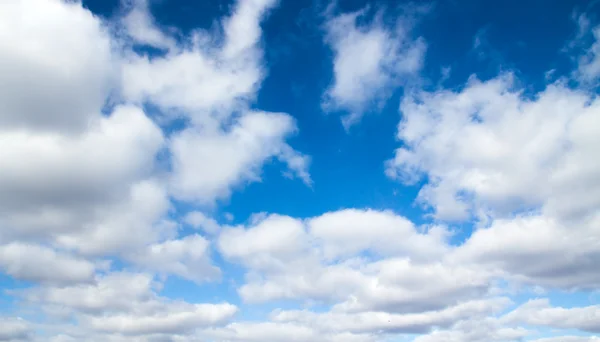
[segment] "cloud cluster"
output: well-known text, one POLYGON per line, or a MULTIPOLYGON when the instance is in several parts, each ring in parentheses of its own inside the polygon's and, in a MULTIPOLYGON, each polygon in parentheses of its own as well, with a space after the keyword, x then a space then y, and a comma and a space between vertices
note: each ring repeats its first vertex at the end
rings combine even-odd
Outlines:
MULTIPOLYGON (((275 1, 241 1, 222 22, 222 40, 211 38, 216 32, 194 31, 182 42, 155 24, 146 1, 127 3, 125 15, 109 25, 76 2, 35 0, 9 1, 0 4, 1 27, 11 27, 0 31, 1 88, 0 137, 0 269, 14 279, 34 282, 33 287, 19 294, 24 303, 41 306, 50 318, 72 317, 78 325, 56 323, 43 329, 56 333, 56 340, 116 340, 165 338, 224 322, 238 310, 231 304, 196 304, 174 301, 157 295, 160 289, 150 286, 155 275, 175 275, 198 283, 219 279, 222 271, 212 263, 210 241, 200 235, 179 236, 180 224, 169 215, 174 209, 171 198, 207 205, 228 197, 232 187, 259 180, 263 163, 275 158, 305 182, 310 184, 309 158, 286 144, 286 138, 297 131, 294 119, 286 113, 268 113, 249 109, 263 75, 260 22, 275 1), (156 56, 135 52, 131 47, 140 45, 154 47, 165 53, 156 56), (115 274, 114 262, 149 274, 115 274), (187 122, 183 130, 165 130, 170 121, 182 118, 187 122), (151 117, 145 110, 151 104, 161 112, 151 117), (161 161, 166 151, 167 165, 161 161)), ((2 325, 0 340, 36 339, 25 321, 8 321, 2 325)), ((197 214, 192 224, 210 227, 210 218, 199 224, 197 214)))
MULTIPOLYGON (((286 142, 298 129, 292 115, 251 109, 264 74, 261 22, 276 5, 274 0, 239 0, 213 30, 193 30, 189 35, 162 28, 153 20, 148 1, 132 1, 110 26, 73 0, 6 0, 0 4, 0 169, 0 272, 29 285, 6 292, 20 302, 14 318, 0 317, 0 341, 307 341, 404 341, 427 342, 594 341, 598 338, 570 334, 600 334, 599 306, 555 307, 551 298, 540 297, 523 303, 514 293, 530 295, 529 291, 598 291, 600 287, 600 163, 596 151, 600 144, 600 101, 588 88, 574 88, 562 79, 529 96, 509 72, 485 81, 473 77, 461 89, 408 92, 402 101, 398 138, 402 144, 386 164, 386 176, 409 184, 424 183, 417 200, 432 213, 433 220, 421 225, 391 211, 346 208, 307 218, 267 213, 235 225, 223 225, 202 211, 218 204, 246 183, 261 181, 261 168, 272 160, 310 186, 309 158, 286 142), (242 304, 187 301, 169 298, 161 287, 168 276, 193 282, 201 292, 205 283, 222 280, 221 286, 235 285, 242 304), (236 318, 238 311, 248 307, 273 308, 267 316, 236 318), (537 329, 553 329, 566 337, 539 338, 537 329), (470 222, 473 232, 457 231, 454 222, 470 222), (234 283, 227 271, 242 269, 234 283)), ((332 84, 325 93, 324 107, 348 111, 343 123, 349 128, 374 102, 385 101, 393 90, 422 68, 425 42, 411 37, 410 23, 402 19, 390 30, 379 17, 364 25, 364 11, 327 17, 325 39, 334 52, 332 84)), ((578 70, 595 81, 598 40, 579 61, 578 70)))

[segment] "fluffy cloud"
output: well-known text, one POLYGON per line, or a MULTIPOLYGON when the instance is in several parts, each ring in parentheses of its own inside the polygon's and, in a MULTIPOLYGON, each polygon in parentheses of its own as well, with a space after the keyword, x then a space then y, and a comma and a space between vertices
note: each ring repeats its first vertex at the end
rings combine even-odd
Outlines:
POLYGON ((503 317, 503 320, 509 322, 517 322, 540 326, 545 326, 557 329, 576 329, 596 333, 600 333, 600 306, 577 307, 573 308, 552 307, 548 299, 537 299, 529 301, 503 317))
POLYGON ((240 287, 239 293, 246 301, 257 302, 280 299, 314 300, 337 304, 337 309, 353 312, 373 310, 403 311, 407 312, 442 308, 459 300, 486 293, 490 286, 490 274, 441 261, 439 253, 450 249, 445 240, 446 232, 433 229, 423 233, 405 219, 390 212, 343 210, 303 221, 283 216, 274 215, 267 217, 250 227, 231 227, 223 230, 218 241, 219 251, 227 258, 245 265, 249 269, 248 282, 240 287), (398 239, 395 245, 383 243, 385 236, 389 237, 391 233, 398 239))
POLYGON ((148 0, 136 0, 129 3, 123 3, 129 6, 128 11, 122 21, 125 34, 135 42, 140 44, 144 44, 160 48, 171 49, 175 49, 177 45, 174 39, 165 34, 157 27, 155 22, 149 11, 149 4, 148 0))
POLYGON ((436 258, 447 252, 445 241, 449 234, 444 227, 437 226, 425 227, 427 234, 418 234, 417 229, 414 224, 405 218, 388 211, 362 210, 350 209, 328 213, 310 220, 308 223, 311 235, 323 243, 326 258, 350 257, 366 249, 384 255, 404 255, 409 254, 416 259, 436 258), (388 239, 393 236, 393 240, 388 239))
POLYGON ((312 326, 316 326, 321 330, 326 331, 331 330, 339 332, 362 333, 421 333, 429 331, 433 327, 447 327, 457 320, 487 315, 501 310, 510 302, 505 298, 488 300, 466 301, 455 306, 437 311, 429 311, 406 314, 392 314, 385 312, 377 312, 347 313, 331 312, 320 314, 307 311, 283 311, 275 314, 273 318, 275 321, 290 322, 299 322, 312 326))
MULTIPOLYGON (((404 144, 387 164, 387 175, 408 183, 427 179, 418 201, 432 208, 438 221, 477 219, 479 224, 462 243, 453 243, 453 228, 441 223, 418 225, 390 211, 346 209, 306 218, 264 214, 244 225, 224 226, 198 211, 230 196, 232 189, 261 180, 262 165, 276 160, 310 186, 309 159, 286 142, 298 130, 291 115, 251 109, 264 74, 261 23, 276 2, 272 0, 239 1, 214 31, 194 30, 187 38, 160 27, 153 19, 146 0, 134 1, 119 22, 119 37, 111 37, 102 21, 77 3, 54 0, 7 0, 0 5, 0 40, 1 89, 0 146, 0 269, 12 278, 35 282, 30 288, 10 291, 19 301, 19 308, 34 309, 36 323, 0 318, 0 341, 36 340, 33 331, 44 331, 39 340, 62 341, 381 341, 399 339, 418 341, 517 341, 532 333, 521 326, 599 332, 597 306, 556 308, 544 300, 531 301, 502 316, 510 303, 506 286, 523 285, 565 290, 598 290, 600 281, 595 265, 600 261, 600 170, 596 150, 600 143, 600 105, 596 96, 557 82, 528 98, 508 74, 483 82, 473 78, 463 89, 410 92, 402 102, 403 119, 397 136, 404 144), (292 305, 273 311, 267 320, 230 322, 239 309, 230 303, 195 303, 163 297, 157 276, 176 276, 198 283, 219 279, 222 271, 210 260, 214 242, 221 257, 237 266, 224 264, 223 271, 242 267, 243 277, 235 286, 246 307, 267 302, 276 307, 283 301, 292 305), (162 125, 181 118, 184 128, 163 130, 142 109, 148 102, 160 110, 154 118, 162 125), (157 47, 162 52, 146 56, 129 48, 139 44, 157 47), (102 108, 114 91, 121 91, 117 107, 102 108), (184 236, 183 223, 207 233, 184 236)), ((325 97, 324 108, 347 110, 346 127, 357 121, 372 103, 386 99, 393 89, 420 70, 426 44, 411 38, 409 26, 403 19, 391 30, 378 19, 363 26, 365 11, 332 17, 326 25, 326 41, 334 51, 334 80, 325 97)), ((580 61, 580 69, 594 81, 598 51, 595 43, 580 61)), ((564 341, 591 341, 596 338, 563 337, 564 341)))
POLYGON ((181 334, 206 326, 223 323, 237 312, 237 308, 233 305, 225 303, 221 304, 193 304, 181 301, 176 301, 158 296, 155 292, 157 286, 152 277, 146 274, 114 273, 97 278, 96 284, 61 287, 44 287, 25 290, 21 295, 30 302, 39 303, 50 312, 60 309, 75 315, 81 327, 102 333, 124 334, 128 336, 160 334, 181 334))
MULTIPOLYGON (((0 118, 4 123, 0 132, 0 143, 3 147, 0 153, 0 211, 1 241, 25 240, 42 241, 90 254, 114 252, 126 246, 133 248, 150 236, 154 222, 169 206, 158 182, 147 180, 154 168, 154 160, 164 141, 162 131, 136 106, 121 104, 105 115, 101 112, 116 79, 113 72, 116 68, 110 38, 101 21, 76 2, 26 0, 2 3, 2 23, 13 28, 1 32, 20 32, 2 40, 2 58, 9 58, 1 65, 10 67, 2 81, 2 102, 7 104, 0 113, 0 118), (120 233, 127 227, 136 233, 125 237, 120 233), (32 20, 19 20, 26 17, 32 20)), ((47 274, 66 272, 56 269, 46 269, 47 274)), ((57 260, 52 251, 47 251, 50 260, 57 260)), ((49 263, 45 266, 60 266, 61 262, 49 263)))
POLYGON ((211 264, 209 241, 199 235, 190 235, 183 238, 175 240, 170 240, 160 243, 149 245, 145 250, 126 256, 129 261, 148 270, 165 274, 172 274, 201 283, 205 281, 214 279, 220 277, 220 270, 211 264))
POLYGON ((460 321, 447 330, 439 329, 427 334, 416 337, 412 342, 484 342, 488 341, 495 342, 507 342, 522 341, 530 332, 523 328, 504 327, 496 318, 487 318, 485 319, 469 319, 460 321))
POLYGON ((208 205, 218 198, 226 198, 230 195, 231 187, 247 182, 260 180, 260 171, 263 164, 268 160, 274 157, 289 165, 290 169, 296 172, 305 182, 310 183, 310 178, 305 170, 308 166, 308 158, 297 152, 285 143, 285 138, 296 130, 294 121, 288 114, 256 112, 250 112, 243 116, 227 131, 214 131, 189 128, 177 134, 171 141, 171 148, 173 164, 172 191, 178 198, 208 205))
POLYGON ((0 3, 0 71, 3 76, 0 81, 2 110, 0 114, 0 125, 2 132, 13 129, 24 130, 47 130, 74 133, 79 133, 86 128, 106 99, 106 92, 111 84, 112 70, 110 40, 99 21, 89 12, 76 3, 64 4, 57 1, 31 0, 7 0, 0 3))
POLYGON ((140 42, 168 49, 165 56, 157 57, 131 55, 123 69, 123 94, 126 99, 139 103, 150 102, 160 108, 168 120, 183 115, 191 124, 183 130, 175 133, 170 142, 172 166, 171 193, 179 199, 209 205, 218 199, 227 199, 232 187, 248 182, 260 180, 259 172, 263 164, 273 158, 280 159, 294 174, 310 185, 310 177, 307 171, 309 159, 286 144, 285 139, 297 130, 292 116, 282 113, 268 113, 247 110, 263 78, 262 63, 262 51, 259 45, 261 34, 260 23, 264 15, 276 2, 269 0, 252 0, 238 3, 231 16, 220 22, 224 33, 221 44, 215 44, 214 33, 198 30, 193 32, 187 43, 181 46, 169 47, 166 34, 162 32, 151 22, 147 7, 143 2, 134 7, 124 19, 126 28, 133 25, 132 37, 140 42))
POLYGON ((351 342, 371 342, 376 340, 372 336, 366 335, 354 334, 346 332, 338 334, 319 331, 309 326, 301 325, 290 323, 264 322, 256 323, 246 322, 232 323, 221 329, 214 329, 203 332, 203 335, 213 338, 218 341, 261 342, 266 340, 276 342, 285 342, 289 341, 296 342, 309 342, 313 341, 334 342, 350 341, 351 342))
POLYGON ((185 217, 183 221, 194 228, 199 228, 208 234, 215 234, 220 230, 220 226, 217 221, 209 217, 202 213, 197 211, 189 212, 185 217))
POLYGON ((334 52, 334 59, 333 63, 334 79, 333 83, 325 94, 323 105, 325 109, 340 109, 350 113, 343 118, 343 124, 347 128, 358 122, 369 105, 387 99, 391 93, 393 86, 398 85, 402 77, 410 77, 421 69, 426 45, 422 39, 413 40, 410 36, 410 28, 407 20, 400 18, 394 29, 387 29, 377 16, 370 25, 359 24, 359 20, 366 14, 364 10, 355 13, 343 14, 330 18, 326 25, 327 34, 325 40, 334 52))
POLYGON ((478 230, 449 258, 454 258, 455 262, 474 264, 501 271, 506 278, 534 285, 571 290, 591 290, 600 288, 600 278, 595 270, 595 266, 600 260, 600 242, 596 237, 600 234, 598 217, 589 221, 573 227, 562 224, 555 219, 537 215, 532 215, 513 219, 497 220, 488 228, 478 230))
POLYGON ((94 264, 86 260, 76 258, 68 254, 58 253, 50 248, 46 248, 36 245, 31 245, 14 242, 0 247, 0 266, 6 273, 15 278, 29 281, 40 282, 59 283, 88 282, 93 280, 95 268, 94 264))
POLYGON ((31 340, 32 334, 32 328, 29 323, 21 319, 15 318, 0 318, 0 341, 17 342, 23 341, 27 341, 31 340))
POLYGON ((429 181, 419 192, 419 201, 433 208, 437 219, 466 219, 474 215, 506 216, 519 210, 544 207, 545 212, 562 218, 587 217, 599 206, 600 180, 597 176, 600 170, 594 148, 600 143, 598 136, 600 101, 583 91, 570 89, 560 83, 552 84, 532 98, 526 98, 513 82, 513 76, 509 74, 484 82, 473 79, 460 91, 419 92, 405 98, 401 106, 403 118, 399 126, 398 137, 406 145, 397 150, 394 158, 387 163, 387 175, 411 183, 426 175, 429 181))
MULTIPOLYGON (((224 34, 222 47, 215 46, 209 32, 197 31, 193 33, 189 43, 189 48, 179 47, 169 50, 166 56, 150 59, 145 56, 132 56, 130 61, 125 66, 123 92, 126 98, 136 101, 149 101, 165 109, 180 109, 196 123, 209 124, 212 115, 228 117, 236 109, 254 96, 262 76, 261 67, 261 51, 257 45, 260 39, 261 32, 259 24, 263 15, 276 1, 270 0, 253 0, 239 3, 231 16, 222 22, 224 34)), ((132 12, 124 19, 127 26, 133 26, 132 36, 143 43, 164 47, 165 34, 152 24, 143 2, 133 8, 132 12)))
POLYGON ((600 340, 600 338, 595 336, 586 337, 582 336, 562 336, 558 337, 554 337, 531 340, 531 342, 595 342, 600 340))

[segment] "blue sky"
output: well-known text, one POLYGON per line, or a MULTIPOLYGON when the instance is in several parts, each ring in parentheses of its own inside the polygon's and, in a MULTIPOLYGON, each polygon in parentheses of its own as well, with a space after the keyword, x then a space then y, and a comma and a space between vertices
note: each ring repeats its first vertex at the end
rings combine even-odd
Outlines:
POLYGON ((249 0, 227 1, 153 0, 10 0, 0 4, 0 227, 0 341, 141 341, 254 341, 569 342, 598 341, 600 332, 600 209, 600 98, 600 1, 393 1, 249 0))

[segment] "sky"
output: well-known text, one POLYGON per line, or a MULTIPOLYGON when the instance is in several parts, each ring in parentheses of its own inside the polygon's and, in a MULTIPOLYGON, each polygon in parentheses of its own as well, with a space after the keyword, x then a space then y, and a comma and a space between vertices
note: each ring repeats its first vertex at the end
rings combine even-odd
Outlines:
POLYGON ((0 8, 0 341, 20 342, 119 341, 156 342, 583 342, 600 341, 600 54, 600 2, 577 0, 426 0, 422 1, 302 0, 2 0, 0 8))

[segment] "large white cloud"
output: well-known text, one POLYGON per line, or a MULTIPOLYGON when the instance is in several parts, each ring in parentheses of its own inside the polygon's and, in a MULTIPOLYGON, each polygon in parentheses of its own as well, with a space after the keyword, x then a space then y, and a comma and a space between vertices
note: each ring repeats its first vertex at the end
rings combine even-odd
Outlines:
MULTIPOLYGON (((30 251, 20 264, 37 254, 46 262, 23 271, 16 259, 4 268, 39 281, 80 280, 90 277, 93 270, 85 261, 30 244, 37 242, 90 255, 117 253, 126 248, 135 249, 164 235, 156 225, 169 206, 164 187, 159 179, 152 179, 156 155, 164 145, 163 133, 138 107, 125 104, 116 106, 109 113, 103 113, 103 107, 118 79, 114 77, 118 61, 111 44, 111 39, 103 23, 77 2, 27 0, 2 2, 1 22, 13 29, 0 31, 4 35, 1 41, 2 68, 8 67, 2 80, 2 100, 0 139, 2 147, 0 154, 0 240, 4 243, 27 239, 27 244, 18 245, 21 251, 25 245, 30 251), (132 234, 121 234, 128 228, 132 234), (63 267, 69 263, 74 267, 63 267)), ((15 255, 16 245, 8 245, 7 256, 15 255)))
POLYGON ((211 204, 215 199, 226 198, 230 195, 232 186, 239 186, 246 182, 260 180, 260 171, 264 163, 272 158, 278 158, 307 183, 310 184, 310 178, 306 172, 308 165, 308 158, 297 152, 285 143, 285 139, 296 130, 294 119, 286 114, 255 112, 250 112, 243 116, 227 131, 189 128, 177 134, 171 141, 171 150, 173 157, 172 192, 180 199, 199 202, 203 204, 211 204))
POLYGON ((600 204, 600 164, 594 156, 599 140, 600 103, 595 97, 581 90, 571 89, 560 83, 552 84, 532 98, 526 98, 514 84, 512 75, 506 74, 485 82, 473 79, 460 91, 419 92, 405 98, 401 106, 403 118, 399 126, 398 137, 404 144, 387 164, 387 175, 410 182, 427 175, 428 183, 420 190, 419 201, 434 208, 435 217, 439 219, 466 219, 471 216, 483 214, 502 217, 519 210, 543 208, 547 213, 563 218, 584 217, 594 212, 600 204))
POLYGON ((491 274, 445 262, 440 256, 451 249, 446 242, 447 233, 437 228, 422 232, 404 218, 389 212, 345 210, 326 214, 304 221, 277 215, 269 216, 249 227, 230 227, 223 230, 217 242, 222 255, 231 260, 245 265, 249 270, 247 283, 240 287, 239 293, 246 301, 257 302, 281 299, 311 300, 337 304, 337 309, 353 312, 373 310, 385 310, 393 312, 417 312, 421 310, 441 308, 489 291, 491 274), (386 243, 385 238, 396 239, 396 244, 386 243))
POLYGON ((596 237, 600 235, 599 217, 573 226, 565 225, 553 218, 537 215, 532 215, 513 219, 497 220, 488 228, 478 230, 458 249, 449 257, 456 262, 470 264, 497 270, 507 279, 532 285, 570 290, 594 290, 600 288, 600 278, 595 266, 600 260, 600 240, 596 237))
POLYGON ((106 99, 106 93, 111 85, 112 71, 110 38, 104 30, 100 21, 77 3, 64 4, 57 1, 33 0, 7 0, 0 3, 0 72, 3 76, 0 82, 0 101, 2 108, 0 115, 0 123, 1 131, 12 129, 58 130, 62 132, 79 133, 86 128, 106 99))

